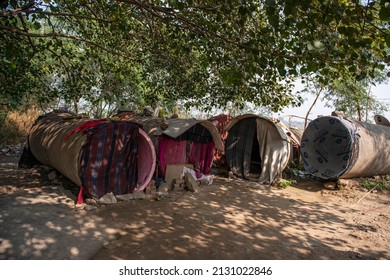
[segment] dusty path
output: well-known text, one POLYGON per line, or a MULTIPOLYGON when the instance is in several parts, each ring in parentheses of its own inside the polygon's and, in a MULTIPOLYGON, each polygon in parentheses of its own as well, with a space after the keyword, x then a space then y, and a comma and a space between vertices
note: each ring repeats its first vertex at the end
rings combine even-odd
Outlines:
POLYGON ((101 213, 104 219, 112 218, 121 223, 127 234, 107 246, 92 258, 97 259, 390 259, 390 203, 389 196, 374 195, 357 206, 353 203, 354 199, 348 202, 345 198, 327 194, 321 195, 321 189, 314 186, 315 182, 311 183, 311 189, 293 187, 283 190, 270 190, 262 186, 237 180, 231 183, 221 177, 217 182, 216 186, 197 194, 188 193, 175 202, 147 202, 139 201, 130 208, 125 205, 109 209, 101 213))
POLYGON ((317 181, 303 181, 295 186, 284 189, 271 188, 237 179, 217 177, 212 186, 203 187, 200 193, 173 192, 171 198, 163 200, 134 200, 128 203, 105 206, 89 211, 74 208, 74 195, 61 185, 50 182, 40 173, 35 170, 21 170, 17 168, 17 157, 0 157, 0 259, 228 259, 390 259, 390 194, 372 193, 356 203, 366 192, 359 188, 349 188, 337 191, 325 191, 317 181))

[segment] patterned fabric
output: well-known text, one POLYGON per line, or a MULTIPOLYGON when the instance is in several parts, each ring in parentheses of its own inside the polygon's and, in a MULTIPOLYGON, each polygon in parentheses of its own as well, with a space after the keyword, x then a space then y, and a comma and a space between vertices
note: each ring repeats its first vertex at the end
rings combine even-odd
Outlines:
POLYGON ((94 127, 98 124, 107 120, 105 119, 100 119, 98 120, 92 120, 85 123, 77 127, 71 131, 67 134, 64 140, 66 141, 67 139, 75 133, 78 132, 86 133, 89 129, 94 127))
POLYGON ((112 192, 116 195, 130 193, 134 192, 138 179, 138 166, 137 168, 138 146, 137 142, 139 131, 139 127, 135 124, 130 122, 112 121, 96 121, 85 124, 78 131, 86 133, 87 138, 86 142, 82 148, 80 158, 80 177, 82 184, 83 192, 89 197, 99 198, 108 193, 112 192))
POLYGON ((301 144, 301 153, 306 173, 310 174, 317 177, 325 179, 335 179, 342 175, 348 168, 353 158, 354 144, 359 137, 358 129, 351 121, 336 117, 326 117, 318 118, 310 123, 303 133, 301 144))

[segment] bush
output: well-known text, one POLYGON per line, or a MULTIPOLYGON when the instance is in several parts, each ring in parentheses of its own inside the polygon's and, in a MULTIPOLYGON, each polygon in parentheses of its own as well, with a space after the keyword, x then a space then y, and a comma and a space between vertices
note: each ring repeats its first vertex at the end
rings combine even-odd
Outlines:
POLYGON ((282 188, 286 188, 293 185, 297 183, 295 180, 280 179, 277 183, 277 187, 282 188))
POLYGON ((34 106, 25 110, 18 110, 10 111, 6 114, 2 114, 2 118, 0 118, 0 144, 14 144, 18 143, 25 138, 28 134, 30 129, 37 118, 40 114, 40 110, 36 109, 34 106))

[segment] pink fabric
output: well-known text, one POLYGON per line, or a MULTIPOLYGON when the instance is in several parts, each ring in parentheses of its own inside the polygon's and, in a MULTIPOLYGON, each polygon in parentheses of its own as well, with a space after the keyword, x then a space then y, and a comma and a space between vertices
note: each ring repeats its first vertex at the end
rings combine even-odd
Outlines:
POLYGON ((215 144, 211 141, 212 142, 203 143, 193 142, 192 145, 190 153, 189 163, 194 164, 197 177, 199 178, 203 175, 201 174, 207 175, 211 174, 210 173, 213 160, 214 150, 215 144))
POLYGON ((185 164, 187 159, 186 148, 187 140, 177 140, 161 136, 158 141, 158 151, 159 169, 163 177, 165 177, 166 169, 167 164, 185 164))

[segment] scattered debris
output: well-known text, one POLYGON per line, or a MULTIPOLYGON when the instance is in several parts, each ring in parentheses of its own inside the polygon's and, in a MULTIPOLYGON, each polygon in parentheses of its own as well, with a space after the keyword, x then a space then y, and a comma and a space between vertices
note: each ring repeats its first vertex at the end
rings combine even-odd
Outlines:
POLYGON ((17 156, 21 155, 24 147, 24 144, 18 144, 14 145, 6 145, 1 148, 0 149, 0 155, 6 156, 9 157, 13 156, 17 156))
POLYGON ((182 164, 168 164, 166 168, 165 181, 167 184, 169 188, 169 189, 173 187, 174 180, 177 179, 182 179, 183 177, 184 172, 184 168, 192 169, 193 167, 193 165, 189 164, 184 165, 182 164))
POLYGON ((361 201, 369 194, 375 190, 379 185, 378 183, 377 185, 376 185, 369 191, 359 199, 356 203, 357 204, 361 201))
POLYGON ((156 194, 155 198, 157 199, 155 200, 162 200, 170 198, 170 194, 167 192, 159 192, 159 190, 156 194))
POLYGON ((12 186, 1 186, 0 189, 0 194, 10 194, 15 193, 18 189, 16 187, 12 186))
POLYGON ((193 192, 199 192, 199 188, 198 187, 199 183, 196 181, 191 173, 185 173, 185 177, 184 175, 185 180, 185 184, 188 189, 193 192))
POLYGON ((145 199, 145 193, 142 191, 137 191, 139 192, 134 192, 133 195, 134 199, 145 199))
POLYGON ((335 190, 337 189, 337 185, 336 182, 325 182, 323 185, 324 188, 330 190, 335 190))
POLYGON ((83 210, 88 211, 94 210, 98 208, 98 206, 96 205, 90 205, 86 203, 79 203, 81 204, 76 204, 74 208, 75 211, 83 210))
POLYGON ((127 202, 133 200, 134 200, 134 195, 132 193, 128 193, 128 194, 117 195, 116 197, 118 201, 122 201, 127 202))
POLYGON ((57 174, 55 170, 53 171, 50 172, 50 174, 49 172, 47 176, 50 181, 52 181, 57 178, 57 174))
POLYGON ((98 203, 103 204, 113 204, 117 203, 117 200, 115 196, 112 192, 106 194, 105 195, 100 198, 99 197, 98 203))
POLYGON ((95 199, 91 198, 86 198, 85 201, 86 204, 91 205, 97 205, 98 203, 95 199))
POLYGON ((150 180, 152 181, 146 186, 145 190, 145 194, 155 195, 153 194, 155 194, 157 190, 156 189, 155 182, 154 180, 150 180))
POLYGON ((361 183, 358 179, 338 179, 336 183, 337 183, 337 187, 340 189, 353 188, 358 187, 362 184, 361 183))
POLYGON ((169 185, 166 183, 161 184, 158 188, 158 192, 162 192, 167 193, 169 190, 169 185))

